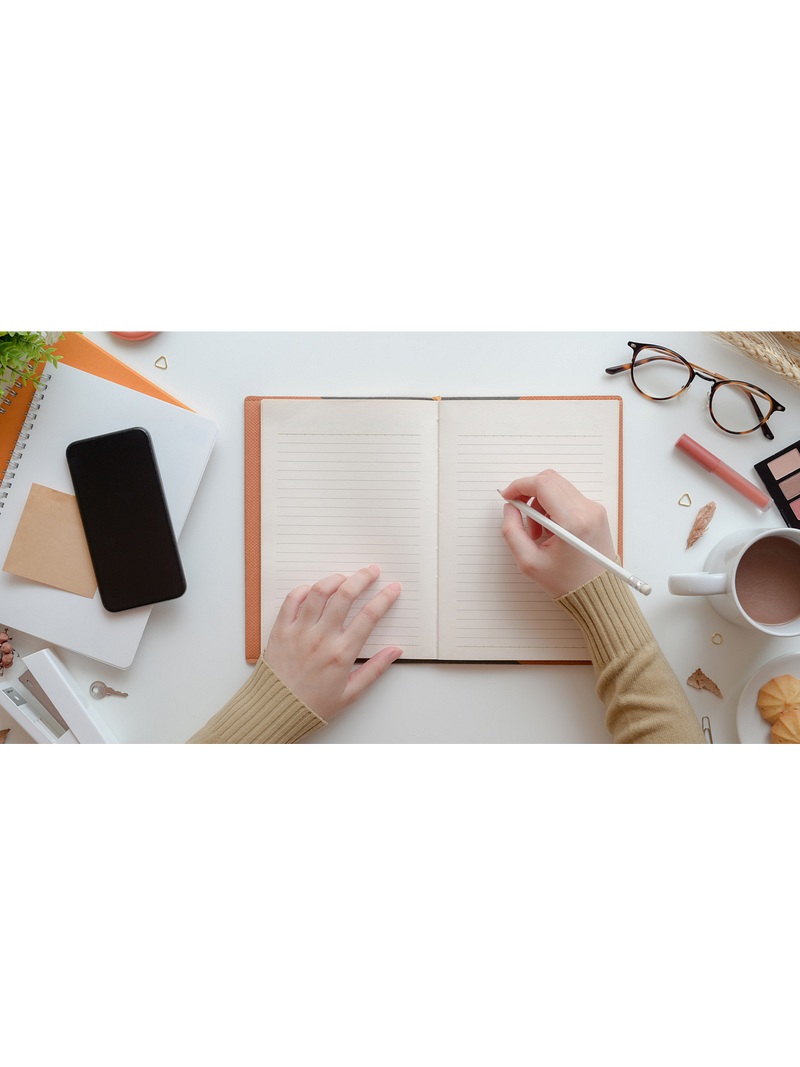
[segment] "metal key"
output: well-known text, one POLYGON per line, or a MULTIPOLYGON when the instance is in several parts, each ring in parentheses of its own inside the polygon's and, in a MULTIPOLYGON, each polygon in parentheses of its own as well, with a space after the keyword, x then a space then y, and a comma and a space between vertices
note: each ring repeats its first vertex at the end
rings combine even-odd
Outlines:
POLYGON ((90 687, 90 692, 93 698, 100 699, 109 695, 114 695, 127 698, 128 694, 115 690, 98 679, 92 683, 90 687))

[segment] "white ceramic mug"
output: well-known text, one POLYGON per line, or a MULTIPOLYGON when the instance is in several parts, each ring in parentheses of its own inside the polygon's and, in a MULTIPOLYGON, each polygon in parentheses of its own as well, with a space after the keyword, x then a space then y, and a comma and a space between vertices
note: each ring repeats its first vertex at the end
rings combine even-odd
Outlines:
POLYGON ((711 551, 701 573, 671 575, 668 581, 669 592, 678 595, 707 595, 710 603, 721 616, 738 625, 773 636, 794 637, 800 635, 800 529, 740 530, 722 539, 711 551))

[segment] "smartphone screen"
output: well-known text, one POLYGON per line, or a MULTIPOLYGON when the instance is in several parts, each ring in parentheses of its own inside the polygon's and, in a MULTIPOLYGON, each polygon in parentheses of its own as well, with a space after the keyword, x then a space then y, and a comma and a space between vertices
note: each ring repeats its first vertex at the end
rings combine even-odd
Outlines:
POLYGON ((117 612, 180 597, 186 591, 186 583, 150 436, 144 428, 135 427, 73 442, 66 448, 66 456, 103 606, 109 611, 117 612))

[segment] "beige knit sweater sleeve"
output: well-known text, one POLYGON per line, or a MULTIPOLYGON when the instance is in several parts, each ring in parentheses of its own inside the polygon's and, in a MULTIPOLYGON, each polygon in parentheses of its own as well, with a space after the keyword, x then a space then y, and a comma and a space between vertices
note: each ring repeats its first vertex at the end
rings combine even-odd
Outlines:
POLYGON ((656 641, 631 590, 616 576, 604 571, 599 577, 557 600, 580 625, 588 643, 597 679, 597 694, 607 707, 606 725, 616 743, 705 743, 705 737, 691 705, 656 641))
MULTIPOLYGON (((688 699, 660 649, 632 593, 626 585, 607 571, 587 584, 557 600, 581 626, 588 643, 597 679, 597 694, 607 707, 606 724, 616 743, 705 743, 705 738, 688 699)), ((189 743, 293 743, 327 724, 309 709, 261 659, 247 681, 219 712, 190 739, 189 743)))
POLYGON ((275 743, 292 743, 325 726, 326 722, 307 707, 283 682, 263 660, 259 659, 258 663, 248 679, 226 705, 189 739, 188 743, 201 744, 236 743, 254 744, 275 743))

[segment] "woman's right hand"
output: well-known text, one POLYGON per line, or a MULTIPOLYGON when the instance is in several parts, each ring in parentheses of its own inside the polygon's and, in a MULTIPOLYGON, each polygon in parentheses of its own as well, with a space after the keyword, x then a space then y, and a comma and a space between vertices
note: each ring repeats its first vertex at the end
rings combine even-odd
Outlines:
MULTIPOLYGON (((603 567, 528 517, 526 530, 519 509, 507 504, 504 508, 503 535, 520 570, 535 581, 554 599, 572 591, 602 573, 603 567)), ((532 498, 531 507, 541 512, 613 561, 616 557, 605 508, 600 503, 589 500, 565 478, 553 470, 547 470, 538 475, 517 479, 503 490, 501 495, 508 500, 520 500, 526 503, 532 498)))

